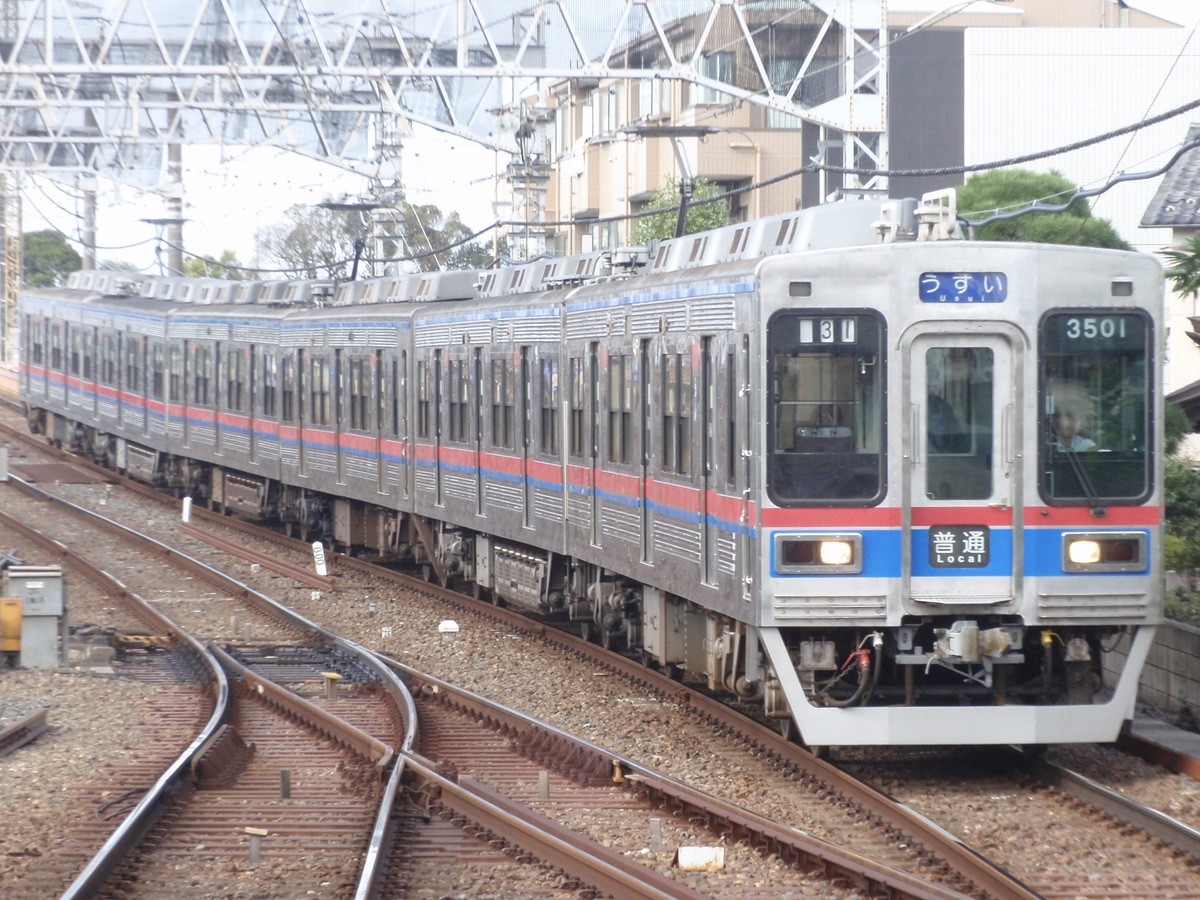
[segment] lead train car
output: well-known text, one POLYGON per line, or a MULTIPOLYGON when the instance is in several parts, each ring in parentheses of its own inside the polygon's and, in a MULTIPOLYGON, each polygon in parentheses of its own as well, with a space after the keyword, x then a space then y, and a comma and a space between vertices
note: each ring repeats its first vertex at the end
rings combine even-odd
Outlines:
POLYGON ((285 522, 301 536, 418 565, 426 575, 500 601, 575 620, 593 638, 737 693, 811 746, 1110 742, 1133 711, 1137 682, 1162 609, 1162 426, 1158 416, 1163 316, 1162 267, 1149 255, 1083 248, 904 238, 905 204, 841 203, 662 243, 650 260, 592 255, 492 272, 406 276, 280 300, 284 291, 210 291, 216 296, 258 296, 254 303, 178 303, 109 287, 26 290, 21 297, 23 393, 32 427, 140 477, 227 509, 285 522), (1106 675, 1101 655, 1117 646, 1129 659, 1106 675))

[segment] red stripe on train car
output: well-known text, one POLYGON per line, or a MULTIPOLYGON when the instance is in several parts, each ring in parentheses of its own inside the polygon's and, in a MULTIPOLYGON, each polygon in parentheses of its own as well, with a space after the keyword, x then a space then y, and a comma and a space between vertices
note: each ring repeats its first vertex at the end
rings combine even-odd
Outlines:
POLYGON ((831 528, 899 527, 901 523, 901 509, 894 507, 874 507, 870 508, 764 508, 761 512, 763 527, 831 528))
POLYGON ((646 491, 648 500, 658 505, 691 513, 699 513, 701 492, 693 487, 652 480, 647 480, 646 491))
POLYGON ((1093 527, 1093 528, 1119 526, 1158 526, 1161 522, 1161 510, 1156 506, 1106 506, 1104 516, 1094 516, 1088 507, 1027 507, 1024 514, 1025 525, 1029 527, 1066 526, 1093 527))

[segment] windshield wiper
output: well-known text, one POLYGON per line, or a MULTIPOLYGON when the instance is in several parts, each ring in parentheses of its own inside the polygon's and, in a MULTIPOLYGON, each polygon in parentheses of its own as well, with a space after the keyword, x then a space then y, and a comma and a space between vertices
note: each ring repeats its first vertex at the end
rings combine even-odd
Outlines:
POLYGON ((1079 452, 1069 448, 1066 444, 1059 442, 1062 447, 1074 474, 1088 502, 1093 517, 1104 517, 1107 511, 1101 502, 1100 498, 1079 456, 1079 452))

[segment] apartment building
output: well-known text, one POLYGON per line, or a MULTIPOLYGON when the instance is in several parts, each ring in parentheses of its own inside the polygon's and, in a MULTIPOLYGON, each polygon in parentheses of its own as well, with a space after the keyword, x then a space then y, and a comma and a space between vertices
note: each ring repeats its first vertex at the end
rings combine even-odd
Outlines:
MULTIPOLYGON (((815 4, 764 0, 685 17, 648 32, 611 52, 604 76, 557 81, 526 101, 525 114, 538 140, 513 166, 513 217, 530 221, 524 236, 555 253, 573 253, 628 244, 634 227, 628 216, 641 210, 662 185, 687 174, 711 180, 728 192, 735 221, 814 205, 850 192, 909 196, 962 183, 961 167, 1014 157, 1085 138, 1144 117, 1156 84, 1183 44, 1182 28, 1109 0, 1006 0, 963 3, 889 1, 887 40, 875 88, 865 67, 870 54, 846 56, 846 30, 815 4), (828 124, 853 117, 853 103, 870 103, 874 92, 883 97, 885 127, 875 136, 840 131, 828 124), (720 84, 751 92, 762 88, 765 76, 779 95, 789 94, 804 109, 804 117, 731 97, 720 84), (892 170, 934 170, 930 173, 870 180, 827 169, 792 175, 815 160, 834 166, 869 166, 875 158, 892 170), (694 63, 703 85, 672 79, 664 35, 677 67, 694 63), (660 70, 664 77, 633 80, 620 77, 620 69, 660 70)), ((1120 208, 1098 208, 1132 242, 1154 250, 1170 241, 1169 229, 1137 229, 1155 185, 1122 199, 1120 208)), ((1028 166, 1056 169, 1082 185, 1110 175, 1115 154, 1111 143, 1028 166)), ((1143 145, 1177 147, 1186 132, 1186 122, 1165 122, 1129 143, 1129 162, 1149 157, 1143 145)), ((1182 62, 1200 81, 1200 57, 1194 49, 1182 62)), ((1170 91, 1155 100, 1154 112, 1173 101, 1170 91)))

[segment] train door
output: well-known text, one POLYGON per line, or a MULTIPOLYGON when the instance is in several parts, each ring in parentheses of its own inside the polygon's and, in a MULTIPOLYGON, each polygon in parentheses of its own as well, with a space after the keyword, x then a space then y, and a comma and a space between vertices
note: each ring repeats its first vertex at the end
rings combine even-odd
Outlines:
POLYGON ((442 411, 443 354, 440 349, 434 351, 432 397, 433 421, 432 425, 433 447, 433 462, 435 481, 435 504, 439 506, 444 504, 442 468, 441 461, 442 411))
POLYGON ((233 371, 232 361, 226 358, 227 350, 224 344, 218 340, 214 346, 212 361, 213 369, 211 383, 211 399, 213 434, 213 453, 218 456, 223 455, 224 433, 222 412, 231 409, 231 390, 233 371))
MULTIPOLYGON (((346 389, 346 360, 343 354, 343 350, 339 348, 334 351, 333 396, 333 436, 336 480, 338 484, 346 484, 343 443, 343 435, 346 419, 344 407, 348 393, 346 389)), ((349 391, 351 398, 350 402, 354 402, 354 390, 349 391)))
POLYGON ((303 350, 299 348, 296 352, 296 421, 297 463, 300 477, 307 476, 307 459, 305 437, 305 424, 309 405, 306 399, 306 387, 312 377, 306 371, 306 366, 310 364, 303 350))
POLYGON ((1019 339, 1002 327, 991 333, 924 332, 912 338, 903 356, 907 363, 908 409, 905 439, 911 462, 905 472, 903 523, 904 601, 908 612, 928 614, 940 608, 969 606, 1000 611, 1020 593, 1021 522, 1019 473, 1014 459, 1019 440, 1015 411, 1019 402, 1019 339))
POLYGON ((412 448, 412 424, 409 410, 410 406, 409 383, 407 378, 408 366, 408 349, 401 349, 398 360, 393 362, 391 383, 392 393, 393 423, 393 433, 399 440, 400 448, 398 468, 398 488, 400 497, 406 500, 410 497, 410 486, 412 482, 411 470, 415 465, 412 448))
POLYGON ((650 476, 651 395, 650 340, 642 340, 639 347, 638 362, 638 377, 639 381, 638 402, 640 407, 639 426, 638 504, 641 515, 640 527, 641 537, 641 562, 648 563, 653 561, 653 519, 647 494, 647 481, 650 476))
POLYGON ((260 349, 257 345, 251 344, 248 350, 249 370, 247 404, 248 419, 247 424, 247 446, 248 458, 251 464, 258 463, 258 451, 257 426, 261 408, 260 393, 262 376, 260 374, 260 349))
POLYGON ((195 363, 193 356, 193 347, 188 341, 184 341, 182 353, 181 378, 181 402, 180 407, 182 442, 185 448, 191 448, 191 418, 190 414, 191 394, 191 379, 194 375, 195 363))
POLYGON ((588 482, 589 490, 591 537, 590 543, 595 547, 601 544, 600 505, 597 481, 599 462, 602 411, 600 392, 600 353, 598 343, 593 342, 589 345, 588 364, 587 406, 590 412, 590 423, 586 449, 590 471, 588 482))
POLYGON ((390 404, 394 402, 393 393, 389 390, 388 375, 390 364, 389 354, 386 350, 380 349, 373 354, 373 379, 375 409, 374 424, 374 449, 377 477, 377 492, 382 495, 388 494, 388 466, 383 443, 385 431, 395 421, 389 414, 390 404))
POLYGON ((151 408, 152 392, 154 385, 154 358, 152 344, 143 337, 138 342, 139 363, 141 367, 141 396, 143 436, 149 437, 151 430, 151 408))
POLYGON ((718 529, 716 516, 711 515, 710 501, 720 486, 720 475, 716 460, 716 364, 713 354, 713 341, 711 337, 702 337, 700 347, 700 401, 699 405, 700 429, 700 449, 699 472, 701 485, 699 514, 702 538, 701 557, 701 575, 703 583, 712 585, 717 583, 717 565, 718 529))
POLYGON ((486 511, 485 502, 485 481, 482 454, 484 428, 483 419, 485 400, 485 388, 482 349, 476 346, 472 363, 471 385, 472 405, 470 409, 472 436, 473 460, 475 479, 476 515, 484 515, 486 511))
POLYGON ((521 347, 519 359, 519 394, 522 406, 519 415, 519 433, 517 437, 517 453, 519 457, 522 483, 522 525, 527 528, 532 526, 532 515, 533 493, 528 467, 528 462, 530 447, 533 394, 532 389, 532 370, 529 347, 521 347))

